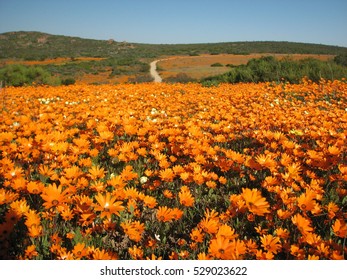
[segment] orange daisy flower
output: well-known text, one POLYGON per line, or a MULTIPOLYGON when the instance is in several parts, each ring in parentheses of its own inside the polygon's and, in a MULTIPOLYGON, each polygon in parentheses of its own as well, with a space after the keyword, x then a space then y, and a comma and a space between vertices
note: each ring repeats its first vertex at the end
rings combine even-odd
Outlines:
POLYGON ((211 258, 208 254, 207 256, 206 253, 200 253, 197 255, 197 259, 200 260, 211 260, 211 258))
POLYGON ((39 168, 39 174, 43 176, 51 178, 53 180, 54 178, 55 180, 56 174, 53 169, 52 169, 47 165, 41 165, 39 168))
POLYGON ((146 195, 143 200, 145 206, 149 207, 150 208, 154 208, 157 204, 157 202, 155 198, 151 196, 146 195))
POLYGON ((260 238, 262 244, 261 246, 268 252, 275 254, 281 249, 281 246, 279 237, 274 237, 273 235, 269 234, 268 235, 264 235, 261 237, 260 238))
POLYGON ((128 251, 132 259, 137 260, 142 260, 143 258, 143 252, 142 248, 135 245, 134 246, 128 249, 128 251))
POLYGON ((309 211, 313 210, 316 204, 316 201, 314 200, 316 196, 316 193, 313 191, 309 189, 308 189, 305 191, 307 192, 300 195, 297 200, 299 208, 303 211, 309 211))
POLYGON ((234 239, 238 237, 238 234, 236 234, 234 229, 233 229, 229 226, 225 224, 222 224, 218 229, 218 231, 216 235, 218 238, 218 236, 222 236, 230 240, 234 239))
POLYGON ((88 226, 92 224, 97 216, 95 215, 97 214, 91 213, 84 213, 80 215, 79 223, 83 226, 88 226))
POLYGON ((286 229, 281 228, 277 228, 275 231, 276 236, 280 237, 278 238, 286 239, 288 238, 290 234, 288 230, 286 229))
POLYGON ((167 198, 171 199, 175 196, 173 194, 169 189, 168 191, 167 189, 163 191, 163 195, 167 198))
POLYGON ((43 229, 44 228, 40 225, 32 225, 32 226, 28 228, 28 236, 31 237, 35 238, 41 236, 43 229))
POLYGON ((26 248, 25 253, 25 257, 29 259, 33 259, 31 258, 38 256, 38 252, 36 250, 36 246, 34 245, 30 245, 26 248))
POLYGON ((90 259, 97 260, 108 260, 117 259, 116 256, 113 255, 109 253, 103 249, 100 249, 98 248, 94 250, 92 254, 92 258, 90 259))
POLYGON ((74 247, 72 251, 72 252, 74 255, 76 259, 80 259, 86 256, 87 254, 88 253, 84 243, 77 243, 74 247))
POLYGON ((335 216, 339 209, 339 207, 333 202, 329 202, 327 206, 328 216, 331 221, 335 216))
POLYGON ((61 185, 57 187, 55 183, 53 183, 44 188, 42 193, 41 196, 44 201, 43 206, 47 209, 61 205, 66 202, 67 202, 67 195, 66 191, 63 191, 61 185))
POLYGON ((200 221, 199 226, 203 231, 210 234, 214 234, 217 233, 219 225, 219 223, 218 219, 208 218, 204 218, 204 219, 200 221))
POLYGON ((187 207, 189 207, 193 206, 195 200, 190 191, 186 186, 182 186, 181 191, 179 193, 179 199, 181 204, 187 207))
POLYGON ((232 259, 232 247, 230 242, 228 239, 221 236, 218 236, 218 237, 211 240, 209 245, 208 252, 216 259, 228 260, 232 259))
POLYGON ((133 171, 133 167, 129 165, 128 165, 122 170, 121 174, 121 178, 125 181, 130 181, 137 178, 138 176, 138 174, 134 172, 133 171))
POLYGON ((310 220, 305 218, 299 214, 297 214, 291 218, 292 221, 294 225, 296 225, 300 232, 304 235, 309 232, 312 232, 313 230, 313 228, 311 226, 311 222, 310 220))
POLYGON ((342 238, 346 238, 347 234, 347 226, 345 222, 339 219, 337 219, 332 226, 333 231, 335 235, 342 238))
POLYGON ((192 230, 190 234, 191 239, 195 242, 201 243, 202 241, 203 243, 204 236, 201 231, 200 229, 196 228, 192 230))
POLYGON ((105 171, 103 167, 100 168, 99 166, 92 166, 89 170, 89 177, 93 180, 97 180, 103 178, 105 175, 105 171))
POLYGON ((159 173, 160 178, 164 181, 168 182, 172 182, 175 175, 175 174, 171 168, 168 168, 161 170, 159 173))
POLYGON ((271 156, 267 154, 263 154, 261 155, 260 155, 255 158, 256 162, 262 166, 262 167, 267 168, 272 168, 276 166, 276 162, 270 157, 271 156))
POLYGON ((28 182, 28 183, 26 187, 29 193, 34 194, 38 194, 42 193, 42 191, 44 187, 44 186, 41 182, 37 181, 32 181, 28 182))
POLYGON ((142 233, 144 232, 144 228, 145 228, 144 224, 137 221, 136 222, 126 221, 121 223, 121 227, 122 227, 126 235, 128 235, 130 239, 136 242, 138 242, 140 241, 142 237, 142 233))
POLYGON ((256 189, 242 188, 242 192, 241 196, 245 201, 246 206, 250 212, 256 215, 263 216, 267 213, 270 213, 269 207, 270 207, 269 203, 266 200, 266 199, 261 196, 261 192, 260 191, 256 189))
POLYGON ((124 206, 122 206, 122 202, 118 201, 116 201, 116 197, 112 197, 110 193, 108 191, 104 196, 100 193, 98 193, 95 197, 95 198, 98 203, 99 204, 94 204, 94 209, 95 211, 99 211, 101 212, 100 217, 102 218, 107 217, 107 219, 111 219, 112 214, 119 216, 119 212, 124 210, 124 206))
POLYGON ((159 206, 158 210, 156 214, 157 219, 164 222, 171 221, 173 219, 172 214, 172 209, 171 209, 166 206, 159 206))
POLYGON ((25 212, 26 219, 25 224, 29 229, 32 226, 37 226, 41 224, 41 220, 38 214, 33 210, 29 210, 26 214, 25 212))
POLYGON ((178 220, 182 217, 183 213, 183 211, 177 208, 173 208, 171 211, 172 219, 174 220, 178 220))
POLYGON ((234 239, 229 243, 231 244, 232 252, 232 259, 234 259, 238 260, 244 258, 242 257, 247 251, 247 247, 244 241, 238 239, 234 239))

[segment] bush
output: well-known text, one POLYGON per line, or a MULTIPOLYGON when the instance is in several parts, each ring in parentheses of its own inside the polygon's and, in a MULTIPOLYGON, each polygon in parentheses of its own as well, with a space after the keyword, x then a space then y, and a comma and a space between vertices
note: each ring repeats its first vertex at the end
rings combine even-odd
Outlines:
POLYGON ((305 77, 314 82, 318 82, 322 79, 330 80, 346 78, 347 76, 347 67, 343 66, 344 61, 342 56, 341 56, 333 62, 325 62, 315 59, 304 59, 299 61, 295 61, 288 59, 282 60, 278 60, 271 56, 269 56, 256 59, 251 59, 247 64, 234 67, 228 72, 224 74, 202 80, 203 84, 212 84, 224 82, 230 83, 247 82, 270 82, 272 81, 279 82, 283 81, 293 83, 298 83, 305 77))
POLYGON ((223 64, 222 64, 218 62, 216 63, 211 64, 211 67, 223 67, 223 64))
POLYGON ((153 80, 153 79, 150 75, 146 74, 144 75, 136 75, 135 77, 131 78, 128 79, 128 83, 136 84, 139 83, 143 83, 152 82, 153 80))
POLYGON ((334 58, 334 62, 339 65, 341 65, 347 67, 347 55, 339 55, 334 58))
POLYGON ((70 78, 63 79, 61 82, 62 85, 70 85, 75 84, 76 80, 75 82, 75 79, 74 79, 70 77, 70 78))
POLYGON ((196 51, 191 51, 190 53, 189 51, 189 56, 199 56, 199 53, 196 51))
POLYGON ((196 80, 192 78, 191 77, 184 73, 179 73, 175 76, 171 76, 165 79, 165 82, 172 83, 186 83, 193 82, 196 80))
POLYGON ((9 65, 0 70, 0 80, 4 81, 7 85, 12 86, 22 86, 35 84, 60 85, 60 79, 51 75, 51 74, 40 67, 28 67, 21 65, 9 65))

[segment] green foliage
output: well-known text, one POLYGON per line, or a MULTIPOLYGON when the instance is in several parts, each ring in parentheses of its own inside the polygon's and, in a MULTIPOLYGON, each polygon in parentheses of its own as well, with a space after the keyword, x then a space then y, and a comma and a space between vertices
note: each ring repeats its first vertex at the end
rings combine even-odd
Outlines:
POLYGON ((199 56, 199 53, 196 51, 191 51, 190 53, 189 51, 189 56, 199 56))
POLYGON ((132 83, 134 84, 139 83, 143 83, 152 82, 153 80, 153 78, 148 74, 145 74, 141 75, 136 75, 135 77, 131 78, 128 79, 128 83, 132 83))
POLYGON ((22 86, 36 84, 58 85, 61 83, 59 78, 53 76, 42 68, 40 67, 28 67, 21 65, 8 65, 0 70, 0 80, 5 82, 6 85, 13 86, 22 86))
POLYGON ((223 64, 222 64, 218 62, 216 63, 211 64, 211 67, 223 67, 223 64))
POLYGON ((290 53, 347 55, 347 48, 343 47, 314 44, 287 42, 258 41, 252 42, 235 42, 215 43, 193 44, 146 44, 121 42, 106 40, 96 40, 34 32, 10 32, 1 34, 0 41, 0 47, 1 49, 0 58, 25 58, 31 60, 41 60, 47 58, 65 57, 72 58, 77 58, 83 56, 114 58, 121 58, 126 56, 130 56, 138 58, 155 58, 164 55, 198 55, 204 53, 217 54, 221 53, 238 54, 263 53, 290 53))
POLYGON ((347 55, 339 55, 334 58, 334 62, 339 65, 346 66, 347 68, 347 55))
POLYGON ((184 73, 179 73, 175 76, 171 76, 165 79, 164 78, 164 82, 171 83, 186 83, 195 82, 195 79, 191 78, 191 77, 184 73))
POLYGON ((75 79, 70 77, 70 78, 63 79, 61 82, 62 85, 70 85, 75 84, 76 80, 75 82, 75 79))
POLYGON ((329 80, 347 78, 347 67, 342 66, 332 62, 324 62, 311 58, 298 61, 290 60, 291 59, 278 60, 271 56, 268 56, 257 59, 252 59, 245 65, 241 65, 233 68, 227 73, 213 77, 209 77, 201 81, 206 85, 217 84, 223 82, 229 83, 248 82, 267 82, 274 81, 279 82, 283 81, 293 83, 298 83, 305 77, 317 83, 321 78, 329 80))

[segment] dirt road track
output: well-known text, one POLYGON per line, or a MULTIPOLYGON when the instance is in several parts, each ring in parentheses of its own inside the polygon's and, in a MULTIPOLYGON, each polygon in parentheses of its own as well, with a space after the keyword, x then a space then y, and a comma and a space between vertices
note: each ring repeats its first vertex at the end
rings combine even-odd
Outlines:
POLYGON ((155 60, 150 63, 150 75, 153 77, 154 81, 154 82, 158 82, 158 83, 162 82, 162 79, 157 71, 157 65, 156 65, 159 60, 155 60))

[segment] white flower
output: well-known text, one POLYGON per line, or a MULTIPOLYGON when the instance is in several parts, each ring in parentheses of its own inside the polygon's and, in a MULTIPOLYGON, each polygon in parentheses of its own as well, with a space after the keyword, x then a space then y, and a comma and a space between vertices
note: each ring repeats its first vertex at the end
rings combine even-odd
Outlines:
POLYGON ((148 180, 149 179, 145 176, 141 176, 143 177, 140 177, 140 183, 143 184, 147 182, 148 180))
POLYGON ((162 241, 160 239, 160 235, 155 234, 155 239, 159 241, 162 241))

